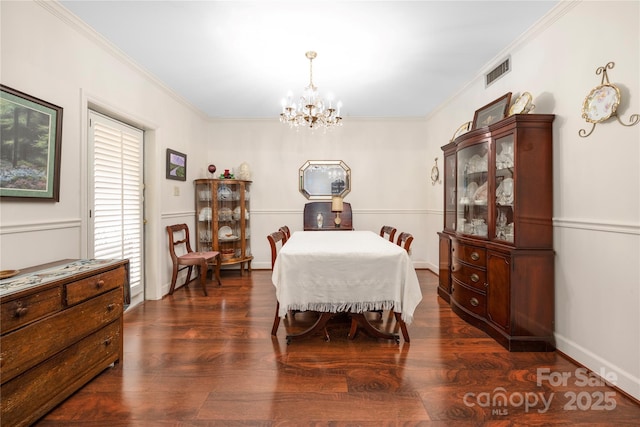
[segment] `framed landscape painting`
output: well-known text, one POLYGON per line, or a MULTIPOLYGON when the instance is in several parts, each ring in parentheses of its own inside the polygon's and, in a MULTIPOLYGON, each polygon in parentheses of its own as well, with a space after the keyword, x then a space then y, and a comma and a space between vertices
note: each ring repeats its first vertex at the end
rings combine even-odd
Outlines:
POLYGON ((59 201, 59 193, 63 108, 26 94, 6 86, 0 84, 0 196, 8 198, 22 198, 59 201))
POLYGON ((169 179, 182 181, 186 181, 187 155, 170 149, 167 149, 166 156, 166 178, 169 179))

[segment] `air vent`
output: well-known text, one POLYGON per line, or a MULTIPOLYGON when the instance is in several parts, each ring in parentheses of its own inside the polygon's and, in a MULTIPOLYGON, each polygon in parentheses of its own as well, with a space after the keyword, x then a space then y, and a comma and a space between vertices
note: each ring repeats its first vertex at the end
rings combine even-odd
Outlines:
POLYGON ((486 87, 487 87, 505 74, 510 71, 510 56, 488 73, 487 73, 485 77, 486 87))

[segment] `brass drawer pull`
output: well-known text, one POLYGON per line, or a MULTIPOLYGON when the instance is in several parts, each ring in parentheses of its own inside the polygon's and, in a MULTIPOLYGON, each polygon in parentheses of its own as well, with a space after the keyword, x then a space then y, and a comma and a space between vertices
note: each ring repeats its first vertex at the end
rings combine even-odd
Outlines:
POLYGON ((472 282, 478 282, 480 277, 479 276, 478 274, 474 273, 472 274, 471 274, 470 278, 472 282))
POLYGON ((17 307, 15 311, 15 317, 18 318, 25 316, 28 312, 28 307, 17 307))
POLYGON ((477 307, 479 304, 479 302, 477 298, 474 297, 470 299, 470 302, 472 306, 477 307))
POLYGON ((479 254, 475 251, 470 254, 470 258, 475 261, 479 260, 480 258, 479 254))

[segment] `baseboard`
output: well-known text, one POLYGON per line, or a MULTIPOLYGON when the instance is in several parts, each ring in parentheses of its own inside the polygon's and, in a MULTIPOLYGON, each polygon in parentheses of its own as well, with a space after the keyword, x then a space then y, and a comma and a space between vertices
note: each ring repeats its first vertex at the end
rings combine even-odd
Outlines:
POLYGON ((585 368, 599 376, 603 373, 607 375, 614 373, 616 378, 615 382, 611 384, 613 388, 637 403, 640 404, 640 379, 632 374, 605 360, 583 347, 561 335, 556 333, 555 335, 556 343, 556 348, 559 354, 576 364, 585 368))

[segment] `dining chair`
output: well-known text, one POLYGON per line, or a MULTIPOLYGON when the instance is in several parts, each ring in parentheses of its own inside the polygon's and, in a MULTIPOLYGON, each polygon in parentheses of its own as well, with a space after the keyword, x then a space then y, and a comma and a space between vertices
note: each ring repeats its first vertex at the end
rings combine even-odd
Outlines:
POLYGON ((390 242, 394 242, 394 237, 396 233, 397 229, 391 226, 383 226, 380 230, 380 236, 384 238, 386 238, 387 235, 390 242))
POLYGON ((410 253, 410 247, 413 240, 413 236, 409 233, 403 232, 401 232, 398 237, 397 241, 397 245, 404 248, 407 252, 408 253, 410 253))
POLYGON ((193 267, 197 267, 199 271, 200 282, 205 296, 208 295, 206 287, 206 277, 209 265, 213 265, 215 277, 219 286, 221 286, 220 271, 220 255, 218 251, 195 252, 191 249, 189 227, 185 224, 168 225, 166 228, 169 240, 169 250, 173 265, 171 284, 169 292, 169 295, 173 294, 175 289, 178 271, 188 267, 187 275, 184 286, 188 286, 190 280, 193 267))
MULTIPOLYGON (((267 238, 269 242, 271 250, 271 265, 273 270, 277 256, 278 252, 287 241, 287 237, 285 232, 281 229, 268 235, 267 238)), ((280 321, 279 312, 279 301, 277 301, 275 315, 271 333, 272 336, 276 336, 280 321)))
POLYGON ((287 240, 291 237, 291 233, 289 227, 285 225, 281 227, 280 227, 279 231, 281 231, 285 233, 285 235, 286 239, 284 243, 286 243, 286 241, 287 240))
MULTIPOLYGON (((397 245, 405 249, 409 255, 410 252, 410 247, 413 240, 413 236, 409 233, 405 232, 401 232, 398 237, 397 241, 397 245)), ((404 338, 406 342, 409 342, 409 337, 405 322, 401 318, 401 313, 393 312, 397 325, 400 327, 404 338)))

